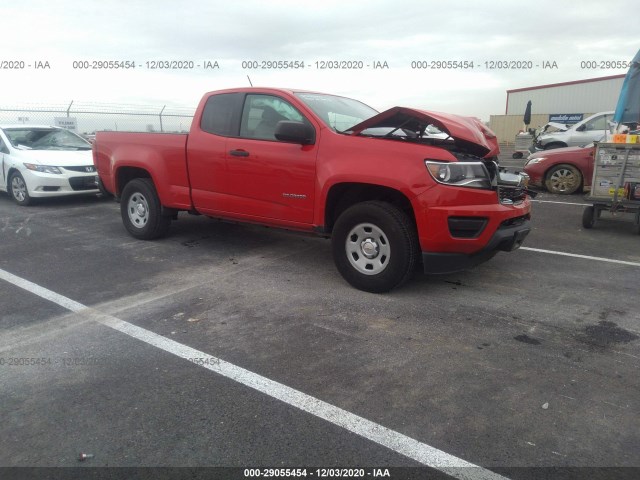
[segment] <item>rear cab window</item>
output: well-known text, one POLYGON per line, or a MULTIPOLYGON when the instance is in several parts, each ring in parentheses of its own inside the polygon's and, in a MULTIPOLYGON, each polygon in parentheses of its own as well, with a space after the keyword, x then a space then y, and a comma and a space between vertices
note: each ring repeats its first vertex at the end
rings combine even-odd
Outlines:
POLYGON ((237 136, 239 128, 240 115, 242 108, 243 94, 239 93, 214 94, 208 98, 204 108, 200 124, 200 128, 206 132, 222 136, 237 136))

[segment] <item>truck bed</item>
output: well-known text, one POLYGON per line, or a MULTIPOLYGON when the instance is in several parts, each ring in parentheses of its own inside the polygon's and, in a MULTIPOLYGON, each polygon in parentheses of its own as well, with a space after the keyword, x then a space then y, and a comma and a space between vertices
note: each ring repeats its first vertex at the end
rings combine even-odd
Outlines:
POLYGON ((165 207, 169 207, 188 210, 192 208, 188 175, 186 154, 187 134, 116 132, 99 131, 96 135, 94 146, 94 162, 105 189, 116 196, 121 194, 117 186, 127 183, 115 180, 134 174, 137 168, 150 172, 162 203, 165 207), (117 163, 126 164, 128 167, 118 169, 114 167, 117 163))

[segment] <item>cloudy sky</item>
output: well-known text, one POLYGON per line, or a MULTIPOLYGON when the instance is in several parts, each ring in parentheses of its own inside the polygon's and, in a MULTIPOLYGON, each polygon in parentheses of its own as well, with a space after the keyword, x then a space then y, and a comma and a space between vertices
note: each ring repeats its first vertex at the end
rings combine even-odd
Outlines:
POLYGON ((627 73, 625 68, 611 68, 610 62, 631 60, 640 47, 640 30, 626 17, 640 14, 630 2, 613 0, 549 1, 423 1, 405 2, 376 0, 360 1, 254 1, 191 0, 187 2, 156 0, 49 1, 23 0, 0 6, 2 37, 0 63, 0 107, 17 104, 87 102, 194 107, 204 91, 248 85, 248 75, 254 86, 276 86, 309 89, 355 97, 379 110, 399 105, 471 115, 487 120, 491 114, 504 114, 507 89, 627 73), (136 69, 81 69, 78 62, 110 61, 134 61, 136 69), (267 61, 303 61, 306 67, 297 69, 249 68, 251 61, 268 68, 267 61), (159 61, 193 62, 194 68, 171 70, 149 68, 159 61), (322 69, 323 63, 336 61, 362 65, 362 69, 322 69), (473 62, 473 68, 436 68, 441 61, 473 62), (204 70, 206 61, 220 68, 204 70), (22 69, 5 68, 15 64, 25 63, 22 69), (47 61, 50 68, 35 69, 47 61), (386 63, 388 69, 373 69, 386 63))

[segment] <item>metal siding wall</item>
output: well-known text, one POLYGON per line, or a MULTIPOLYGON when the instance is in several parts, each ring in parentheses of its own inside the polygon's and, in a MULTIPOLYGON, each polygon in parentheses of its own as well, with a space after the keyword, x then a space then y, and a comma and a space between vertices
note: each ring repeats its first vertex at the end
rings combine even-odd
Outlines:
POLYGON ((625 78, 617 78, 599 81, 515 92, 509 94, 507 115, 491 115, 490 120, 490 127, 496 134, 501 143, 513 144, 517 132, 523 128, 522 118, 528 101, 532 100, 532 119, 530 127, 538 127, 547 123, 549 114, 560 113, 583 113, 585 118, 594 113, 614 110, 625 78))
POLYGON ((620 78, 593 82, 585 83, 516 92, 509 94, 507 115, 523 115, 528 100, 532 100, 533 113, 541 114, 598 112, 603 111, 614 110, 624 79, 620 78))
MULTIPOLYGON (((514 144, 516 134, 523 128, 523 115, 492 115, 491 114, 489 128, 497 135, 499 143, 514 144)), ((548 115, 533 114, 531 121, 530 128, 532 128, 546 124, 548 120, 548 115)))

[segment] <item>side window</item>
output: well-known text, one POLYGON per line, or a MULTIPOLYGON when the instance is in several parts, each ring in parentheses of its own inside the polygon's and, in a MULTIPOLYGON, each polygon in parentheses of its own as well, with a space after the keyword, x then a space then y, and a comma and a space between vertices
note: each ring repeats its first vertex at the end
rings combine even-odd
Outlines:
POLYGON ((242 94, 236 93, 231 93, 227 94, 219 94, 209 97, 204 108, 200 125, 201 129, 207 132, 223 136, 233 136, 237 135, 238 126, 242 102, 242 94))
POLYGON ((10 153, 3 140, 0 137, 0 153, 7 154, 9 154, 10 153))
POLYGON ((597 117, 586 124, 586 126, 585 130, 589 131, 594 130, 604 130, 607 128, 606 121, 606 116, 599 116, 601 117, 597 117))
POLYGON ((284 100, 274 96, 266 95, 247 95, 244 106, 241 123, 240 136, 246 138, 269 140, 277 140, 275 137, 275 129, 278 122, 284 120, 302 122, 310 125, 309 121, 294 107, 289 103, 284 100))

